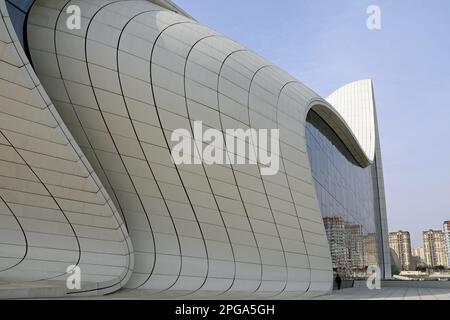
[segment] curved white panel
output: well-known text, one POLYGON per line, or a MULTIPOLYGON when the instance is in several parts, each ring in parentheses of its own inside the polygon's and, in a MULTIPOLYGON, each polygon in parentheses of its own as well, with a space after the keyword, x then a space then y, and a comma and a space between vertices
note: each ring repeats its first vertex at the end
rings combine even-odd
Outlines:
POLYGON ((373 96, 373 87, 372 82, 369 78, 365 80, 355 81, 340 88, 335 91, 326 99, 340 114, 353 132, 367 157, 371 162, 374 160, 375 152, 376 135, 375 130, 375 121, 374 110, 375 108, 373 96))
MULTIPOLYGON (((131 242, 123 222, 109 196, 54 107, 30 65, 13 29, 4 1, 0 0, 0 191, 0 279, 12 289, 17 281, 22 283, 21 288, 27 288, 25 283, 29 282, 34 289, 29 291, 42 297, 68 293, 102 294, 114 291, 124 285, 130 277, 134 259, 131 242), (81 271, 81 288, 72 291, 66 288, 67 268, 71 265, 79 266, 81 271)), ((4 298, 9 294, 0 287, 0 296, 4 298)), ((13 297, 28 297, 11 291, 13 297)))

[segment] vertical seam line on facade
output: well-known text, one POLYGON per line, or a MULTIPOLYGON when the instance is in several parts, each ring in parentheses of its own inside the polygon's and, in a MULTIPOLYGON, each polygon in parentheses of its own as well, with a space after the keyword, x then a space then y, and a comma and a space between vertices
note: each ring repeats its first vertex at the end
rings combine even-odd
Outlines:
MULTIPOLYGON (((105 198, 106 202, 112 213, 112 218, 114 218, 118 224, 119 229, 123 236, 128 252, 127 257, 128 255, 126 270, 127 270, 122 278, 118 283, 110 286, 89 290, 73 292, 69 292, 68 294, 75 294, 83 292, 99 291, 100 290, 112 287, 122 282, 130 273, 132 271, 130 266, 134 260, 134 251, 130 245, 131 240, 129 234, 127 236, 124 230, 122 230, 122 225, 115 215, 116 212, 123 220, 123 224, 127 230, 128 229, 125 217, 118 199, 110 182, 92 145, 88 136, 85 131, 74 105, 70 97, 60 65, 57 47, 57 28, 59 20, 64 9, 73 0, 69 0, 59 9, 54 9, 59 11, 57 18, 56 18, 53 30, 53 38, 55 54, 55 57, 59 73, 61 77, 61 81, 65 90, 71 106, 83 132, 99 164, 100 168, 104 173, 105 177, 110 185, 113 194, 117 201, 120 211, 117 211, 117 208, 113 208, 109 202, 110 201, 114 201, 110 198, 109 200, 105 198)), ((99 186, 93 176, 92 179, 97 187, 101 190, 103 189, 109 195, 107 190, 103 185, 99 186)), ((80 158, 80 160, 90 175, 93 175, 80 158)), ((96 176, 97 174, 92 166, 92 170, 96 176)), ((34 5, 35 1, 29 11, 30 13, 34 5)))
MULTIPOLYGON (((232 255, 234 268, 233 279, 229 287, 224 291, 218 295, 224 294, 230 290, 234 284, 236 279, 236 261, 235 254, 232 242, 226 225, 214 191, 205 168, 205 166, 202 160, 201 164, 210 189, 219 214, 223 224, 229 242, 232 255)), ((197 44, 206 39, 219 37, 223 37, 214 33, 210 35, 206 36, 199 39, 192 45, 187 54, 184 66, 183 77, 184 98, 185 102, 188 120, 192 134, 194 134, 194 132, 189 112, 186 84, 186 73, 190 55, 193 50, 197 44)), ((194 139, 194 144, 197 150, 200 155, 201 159, 204 157, 199 153, 198 142, 194 139)))
MULTIPOLYGON (((285 167, 283 154, 281 144, 280 145, 280 156, 284 170, 289 191, 297 218, 299 224, 300 232, 305 248, 306 257, 308 262, 309 273, 309 277, 308 286, 305 292, 305 295, 309 290, 311 285, 311 281, 312 273, 310 260, 308 252, 307 244, 304 235, 296 203, 293 196, 286 167, 285 167)), ((276 108, 276 119, 277 127, 279 127, 279 120, 278 116, 279 108, 279 102, 283 91, 288 85, 293 84, 298 84, 298 81, 294 80, 295 81, 289 81, 283 85, 278 94, 276 108)), ((306 135, 305 138, 306 141, 306 135)))
MULTIPOLYGON (((112 199, 107 199, 102 193, 107 205, 111 209, 112 213, 111 218, 116 220, 118 224, 118 228, 123 236, 123 241, 126 245, 128 253, 126 254, 127 258, 127 266, 125 266, 126 270, 124 272, 123 276, 117 283, 105 287, 81 291, 67 292, 68 295, 74 294, 75 295, 80 293, 87 292, 98 291, 113 287, 117 285, 122 283, 122 281, 130 275, 132 270, 130 266, 134 257, 133 249, 129 246, 131 241, 129 235, 124 234, 126 233, 122 229, 122 225, 118 219, 115 215, 117 213, 120 218, 121 214, 116 210, 118 209, 112 207, 109 201, 112 201, 112 199)), ((55 21, 55 25, 53 30, 54 34, 53 41, 54 39, 55 56, 59 72, 61 76, 61 79, 69 100, 69 102, 73 109, 76 116, 80 123, 80 127, 84 132, 87 139, 88 143, 92 146, 86 134, 76 111, 69 95, 62 72, 57 51, 56 39, 57 31, 57 26, 61 15, 65 7, 73 0, 69 0, 62 6, 55 21)), ((92 177, 92 179, 95 184, 99 189, 99 191, 105 191, 109 195, 106 189, 103 185, 99 186, 96 180, 92 177)), ((80 158, 80 160, 90 175, 91 177, 92 174, 80 158)), ((126 222, 124 216, 122 216, 123 220, 123 225, 127 228, 126 222)), ((94 174, 96 175, 95 169, 91 168, 94 174)), ((94 148, 91 148, 95 155, 96 155, 94 148)), ((102 169, 100 161, 98 161, 101 168, 102 169)), ((114 197, 116 195, 113 190, 114 197)), ((29 12, 31 12, 31 6, 29 12)), ((79 156, 77 152, 75 153, 79 156)), ((69 139, 70 145, 71 143, 69 139)))
POLYGON ((26 259, 28 252, 28 248, 29 246, 27 237, 24 229, 18 218, 12 209, 8 204, 1 194, 0 195, 0 199, 11 213, 19 226, 24 238, 25 249, 23 255, 17 263, 4 269, 0 270, 0 273, 12 269, 16 267, 20 264, 26 259))
MULTIPOLYGON (((287 263, 286 253, 284 247, 276 220, 270 201, 261 172, 261 169, 258 161, 256 161, 259 173, 259 177, 260 177, 266 198, 274 221, 274 225, 276 229, 279 238, 281 249, 282 250, 285 264, 286 278, 284 286, 280 293, 284 292, 287 286, 288 276, 289 278, 289 273, 287 263)), ((254 73, 250 82, 249 86, 247 103, 247 107, 249 124, 249 128, 251 128, 250 105, 250 100, 252 85, 258 73, 262 70, 268 68, 275 67, 271 64, 266 64, 257 69, 254 73)), ((254 150, 254 144, 253 137, 250 133, 250 139, 252 139, 253 148, 254 150)), ((256 150, 253 151, 256 152, 256 150)))
MULTIPOLYGON (((157 105, 153 82, 153 78, 152 69, 153 55, 158 41, 165 31, 174 26, 182 24, 198 24, 193 21, 181 21, 172 24, 162 29, 156 38, 152 46, 152 49, 150 53, 149 67, 150 69, 150 87, 157 115, 158 121, 160 125, 162 133, 168 149, 170 155, 170 146, 167 139, 159 112, 159 109, 157 105)), ((205 239, 203 233, 201 225, 195 212, 195 210, 181 176, 181 175, 176 164, 174 162, 174 166, 181 183, 183 189, 185 193, 199 229, 204 245, 206 258, 207 270, 203 282, 200 287, 194 290, 186 295, 192 294, 198 291, 203 287, 206 282, 208 278, 209 272, 209 259, 208 250, 205 239)))
MULTIPOLYGON (((119 59, 119 52, 120 44, 124 31, 130 22, 131 22, 137 17, 143 14, 158 11, 166 11, 164 10, 150 10, 141 12, 130 18, 126 23, 122 29, 118 41, 116 58, 118 78, 121 92, 124 103, 132 128, 144 157, 146 163, 154 180, 160 194, 164 203, 170 218, 177 238, 178 248, 180 255, 180 266, 178 269, 178 275, 172 285, 165 289, 160 292, 160 293, 168 290, 174 286, 177 282, 179 280, 183 264, 183 257, 181 253, 181 245, 176 225, 165 198, 151 166, 142 145, 130 114, 126 100, 125 95, 123 88, 120 74, 119 59)), ((136 288, 136 289, 141 287, 146 284, 149 280, 154 270, 154 266, 152 271, 146 281, 136 288)), ((156 241, 155 244, 156 247, 156 241)))
MULTIPOLYGON (((99 169, 103 172, 104 176, 117 203, 118 208, 118 212, 121 217, 126 228, 128 230, 127 222, 122 208, 119 200, 115 191, 97 154, 96 150, 93 146, 89 137, 83 125, 73 102, 68 91, 65 79, 61 69, 59 57, 57 47, 57 26, 61 15, 65 7, 73 0, 68 0, 61 9, 56 19, 55 24, 53 31, 54 33, 53 37, 54 43, 55 57, 58 69, 64 89, 67 95, 68 101, 73 111, 82 131, 84 136, 90 147, 96 160, 99 165, 99 169)), ((108 192, 108 188, 104 187, 106 192, 108 192)), ((94 168, 91 169, 95 172, 94 168)), ((31 13, 31 7, 30 10, 31 13)))
MULTIPOLYGON (((256 293, 260 288, 262 284, 263 274, 263 269, 262 258, 260 248, 249 216, 247 210, 245 203, 243 199, 239 184, 238 184, 236 176, 233 166, 230 160, 230 165, 234 180, 246 215, 255 243, 257 249, 260 262, 260 280, 258 285, 256 289, 251 293, 256 293)), ((216 93, 217 91, 217 99, 219 119, 220 124, 222 132, 224 132, 222 117, 222 114, 220 108, 220 85, 221 73, 224 66, 228 59, 234 54, 240 52, 248 52, 248 49, 240 49, 232 52, 228 54, 222 62, 219 71, 218 75, 217 88, 216 93)), ((226 139, 224 139, 225 150, 227 150, 226 139)))
MULTIPOLYGON (((117 0, 108 3, 98 8, 98 9, 92 16, 89 20, 88 25, 86 29, 86 35, 84 41, 84 51, 86 63, 87 71, 87 75, 91 84, 93 95, 106 128, 123 166, 124 166, 125 172, 129 178, 140 204, 142 208, 151 232, 154 252, 153 253, 154 258, 153 262, 152 271, 156 263, 156 247, 154 235, 146 209, 139 194, 126 166, 121 153, 120 153, 115 141, 112 135, 108 125, 104 116, 98 100, 92 80, 89 66, 88 55, 88 37, 91 25, 98 13, 108 6, 121 2, 126 2, 131 0, 117 0)), ((110 288, 122 282, 125 277, 123 277, 120 281, 113 285, 110 285, 106 287, 95 289, 96 291, 103 289, 110 288)), ((150 271, 150 276, 152 274, 150 271)))

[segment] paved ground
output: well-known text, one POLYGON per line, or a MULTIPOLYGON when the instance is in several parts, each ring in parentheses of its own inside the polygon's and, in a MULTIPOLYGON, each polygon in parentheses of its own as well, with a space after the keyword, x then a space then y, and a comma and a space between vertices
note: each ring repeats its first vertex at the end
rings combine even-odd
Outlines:
POLYGON ((316 300, 450 300, 450 289, 419 288, 408 288, 386 287, 379 290, 370 290, 366 288, 351 288, 338 291, 334 291, 332 295, 316 298, 316 300))
MULTIPOLYGON (((450 300, 450 288, 443 289, 437 288, 412 288, 390 287, 385 287, 379 290, 370 290, 366 288, 350 288, 339 291, 333 291, 333 294, 314 298, 312 300, 450 300)), ((154 295, 153 297, 147 293, 138 291, 131 291, 120 292, 104 297, 98 297, 98 299, 154 299, 154 295)), ((175 297, 168 296, 164 297, 159 297, 165 299, 183 299, 183 297, 175 297)), ((202 299, 214 299, 214 295, 207 297, 196 297, 202 299)))
MULTIPOLYGON (((335 291, 330 295, 313 298, 315 300, 450 300, 450 288, 407 288, 388 286, 384 286, 379 290, 370 290, 365 287, 359 288, 360 287, 344 289, 339 291, 335 291)), ((10 298, 23 299, 32 296, 37 297, 64 296, 65 292, 64 286, 52 282, 44 283, 35 283, 19 284, 2 282, 0 278, 0 299, 10 298)), ((107 296, 91 297, 91 299, 153 299, 156 297, 148 292, 139 290, 135 291, 130 291, 124 290, 107 296)), ((161 296, 158 298, 169 299, 182 299, 186 297, 182 295, 172 296, 168 294, 167 296, 161 296)), ((210 295, 193 297, 189 298, 214 299, 214 294, 210 295)))

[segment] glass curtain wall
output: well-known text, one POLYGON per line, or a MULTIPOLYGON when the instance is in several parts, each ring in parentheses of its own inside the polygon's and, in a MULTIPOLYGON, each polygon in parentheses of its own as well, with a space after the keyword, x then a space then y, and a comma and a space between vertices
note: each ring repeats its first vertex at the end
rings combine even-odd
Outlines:
POLYGON ((382 266, 379 247, 379 225, 376 220, 380 215, 378 203, 378 196, 375 172, 373 165, 363 168, 357 164, 349 151, 336 134, 317 113, 311 110, 307 117, 306 132, 305 130, 308 151, 315 187, 330 247, 334 271, 338 272, 342 278, 348 279, 363 278, 367 277, 367 267, 373 265, 382 266))

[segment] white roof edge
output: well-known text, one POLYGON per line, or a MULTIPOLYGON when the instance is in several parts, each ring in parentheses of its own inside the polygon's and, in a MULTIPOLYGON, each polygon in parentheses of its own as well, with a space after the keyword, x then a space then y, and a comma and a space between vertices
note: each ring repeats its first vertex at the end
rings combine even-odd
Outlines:
POLYGON ((186 12, 186 11, 181 8, 171 0, 147 0, 151 2, 167 9, 175 12, 193 20, 196 20, 191 16, 186 12))
POLYGON ((326 98, 326 101, 331 104, 348 125, 370 162, 373 162, 375 155, 376 138, 375 123, 375 106, 373 88, 373 84, 371 79, 364 79, 349 83, 334 91, 331 95, 326 98))

